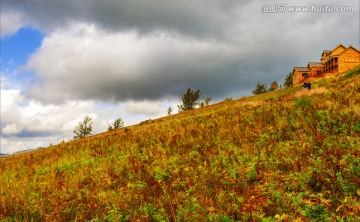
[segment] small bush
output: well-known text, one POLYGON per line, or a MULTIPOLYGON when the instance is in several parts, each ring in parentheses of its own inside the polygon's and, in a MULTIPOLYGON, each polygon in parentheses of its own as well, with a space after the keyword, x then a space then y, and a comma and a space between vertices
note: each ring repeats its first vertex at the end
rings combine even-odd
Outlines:
POLYGON ((296 107, 300 107, 311 106, 313 103, 312 99, 308 97, 304 97, 300 98, 296 101, 294 106, 296 107))

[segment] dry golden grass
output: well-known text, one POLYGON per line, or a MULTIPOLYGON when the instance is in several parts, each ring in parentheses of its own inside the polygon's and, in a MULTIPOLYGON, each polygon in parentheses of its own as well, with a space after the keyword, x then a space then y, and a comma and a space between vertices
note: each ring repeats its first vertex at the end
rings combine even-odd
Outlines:
POLYGON ((306 88, 299 90, 295 95, 295 97, 310 96, 314 95, 315 94, 323 94, 329 91, 329 90, 323 87, 318 87, 320 88, 314 88, 310 90, 309 90, 306 88))
POLYGON ((73 141, 26 153, 0 158, 0 221, 230 221, 359 221, 360 197, 359 150, 360 138, 360 95, 355 89, 360 81, 360 75, 355 73, 350 78, 340 78, 314 82, 314 89, 309 91, 294 87, 236 100, 228 100, 214 105, 144 122, 133 126, 73 141))

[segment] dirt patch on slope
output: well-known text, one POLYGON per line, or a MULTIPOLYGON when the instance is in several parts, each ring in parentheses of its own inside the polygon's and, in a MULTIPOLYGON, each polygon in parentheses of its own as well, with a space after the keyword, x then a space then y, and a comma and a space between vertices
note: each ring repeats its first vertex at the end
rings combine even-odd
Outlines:
POLYGON ((328 92, 328 90, 322 87, 318 87, 320 88, 310 89, 312 90, 305 89, 305 88, 299 91, 295 94, 295 97, 299 97, 311 95, 318 94, 323 94, 327 92, 328 92))

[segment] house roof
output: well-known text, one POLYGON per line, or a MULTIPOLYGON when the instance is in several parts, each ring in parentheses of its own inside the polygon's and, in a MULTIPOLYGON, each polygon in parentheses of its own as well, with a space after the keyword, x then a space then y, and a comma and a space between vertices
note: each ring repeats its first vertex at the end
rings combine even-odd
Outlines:
POLYGON ((323 50, 322 55, 322 57, 325 53, 327 55, 331 53, 331 50, 323 50))
POLYGON ((305 72, 309 72, 312 70, 310 68, 306 67, 294 67, 292 74, 293 76, 295 71, 305 72))
POLYGON ((348 48, 346 47, 341 43, 338 45, 332 50, 330 51, 333 51, 340 47, 343 47, 344 49, 348 48))
POLYGON ((347 49, 344 45, 340 43, 340 44, 336 46, 333 50, 323 50, 323 52, 321 56, 323 57, 325 53, 325 56, 331 55, 330 56, 336 57, 344 51, 347 49), (339 47, 343 48, 343 51, 340 51, 342 52, 336 54, 336 55, 332 53, 339 48, 341 48, 339 47))
POLYGON ((347 48, 351 48, 350 47, 360 52, 359 49, 358 49, 352 45, 348 45, 350 46, 347 48))
POLYGON ((319 67, 321 66, 321 63, 319 62, 308 62, 308 68, 309 66, 312 67, 316 67, 314 68, 319 67))
POLYGON ((345 52, 351 48, 355 50, 360 53, 360 51, 356 48, 351 45, 350 46, 340 53, 339 54, 339 55, 345 52))
POLYGON ((294 67, 294 70, 301 71, 310 71, 312 70, 308 67, 294 67))
POLYGON ((337 56, 343 52, 343 51, 347 49, 344 45, 340 43, 340 44, 333 49, 330 54, 333 56, 337 56), (336 50, 339 48, 343 48, 343 49, 340 53, 338 52, 337 54, 333 54, 335 51, 336 50))

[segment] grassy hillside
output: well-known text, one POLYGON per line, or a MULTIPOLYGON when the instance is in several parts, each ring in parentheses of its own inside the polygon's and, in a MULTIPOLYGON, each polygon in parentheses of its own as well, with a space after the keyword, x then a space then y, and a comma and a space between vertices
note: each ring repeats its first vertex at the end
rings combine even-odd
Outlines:
POLYGON ((359 68, 346 75, 313 82, 313 91, 296 88, 284 89, 256 96, 233 100, 227 100, 221 103, 155 120, 150 120, 134 126, 80 140, 60 144, 36 151, 0 158, 0 219, 7 221, 67 221, 71 220, 116 221, 319 221, 359 221, 360 207, 360 73, 359 68))

